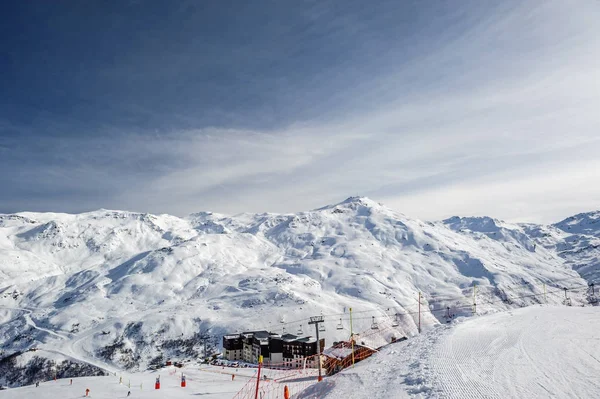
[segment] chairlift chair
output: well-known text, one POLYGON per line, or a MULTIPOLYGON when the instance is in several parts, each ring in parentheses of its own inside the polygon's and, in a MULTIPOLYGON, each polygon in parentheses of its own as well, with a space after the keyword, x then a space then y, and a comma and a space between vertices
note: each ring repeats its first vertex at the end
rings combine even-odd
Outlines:
POLYGON ((301 326, 300 324, 299 329, 297 334, 299 335, 303 335, 302 324, 301 326))
POLYGON ((342 318, 340 318, 340 321, 336 328, 338 330, 343 330, 344 328, 344 327, 342 323, 342 318))
POLYGON ((379 329, 378 325, 375 320, 375 316, 372 316, 372 322, 371 329, 375 330, 379 329))
POLYGON ((326 331, 325 326, 323 323, 319 323, 319 330, 320 332, 324 332, 326 331))

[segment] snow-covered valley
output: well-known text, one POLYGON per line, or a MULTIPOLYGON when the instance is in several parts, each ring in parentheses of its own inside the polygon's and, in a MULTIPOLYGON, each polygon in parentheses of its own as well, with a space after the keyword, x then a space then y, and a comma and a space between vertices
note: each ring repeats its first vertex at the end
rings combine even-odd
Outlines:
POLYGON ((0 384, 15 386, 32 383, 38 377, 26 373, 35 357, 51 360, 62 375, 141 371, 167 360, 191 361, 204 355, 203 336, 210 336, 208 348, 218 348, 223 333, 254 330, 309 334, 308 316, 324 315, 327 344, 348 337, 349 307, 355 311, 354 331, 368 330, 373 320, 382 323, 397 319, 399 332, 408 336, 417 335, 419 291, 422 295, 421 321, 424 332, 441 324, 449 311, 456 317, 472 315, 475 300, 478 315, 539 303, 562 304, 567 296, 573 305, 589 305, 590 284, 600 278, 600 212, 577 215, 554 225, 512 224, 489 218, 452 218, 438 223, 415 220, 366 198, 350 198, 341 203, 298 214, 246 214, 231 216, 202 212, 183 217, 103 210, 75 215, 27 212, 0 216, 0 368, 17 371, 0 375, 0 384))

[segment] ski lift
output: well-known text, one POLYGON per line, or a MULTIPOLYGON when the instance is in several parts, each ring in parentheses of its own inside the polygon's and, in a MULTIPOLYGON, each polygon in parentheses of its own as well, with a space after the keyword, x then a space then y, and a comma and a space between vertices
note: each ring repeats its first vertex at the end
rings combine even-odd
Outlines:
POLYGON ((588 287, 588 300, 590 304, 595 305, 598 303, 598 298, 596 297, 595 290, 595 285, 594 283, 590 283, 588 287))
POLYGON ((283 332, 284 336, 286 333, 286 329, 287 328, 283 327, 283 332))
POLYGON ((342 323, 342 318, 340 318, 340 321, 336 328, 338 330, 343 330, 344 328, 344 327, 342 323))
POLYGON ((320 332, 324 332, 326 331, 325 326, 323 323, 319 323, 319 330, 320 332))
POLYGON ((302 324, 301 326, 300 324, 299 329, 297 334, 299 335, 303 335, 302 324))
POLYGON ((569 298, 567 292, 568 290, 565 286, 564 290, 565 296, 565 300, 563 302, 564 305, 568 306, 572 306, 571 298, 570 297, 569 298))
POLYGON ((392 327, 398 327, 399 325, 399 315, 400 314, 396 313, 394 318, 392 322, 392 327))
POLYGON ((376 330, 380 329, 379 328, 378 325, 375 320, 375 316, 372 316, 372 322, 371 329, 376 330))
POLYGON ((450 323, 454 315, 450 313, 451 308, 449 307, 447 307, 446 310, 446 314, 444 315, 444 319, 445 317, 447 323, 450 323))

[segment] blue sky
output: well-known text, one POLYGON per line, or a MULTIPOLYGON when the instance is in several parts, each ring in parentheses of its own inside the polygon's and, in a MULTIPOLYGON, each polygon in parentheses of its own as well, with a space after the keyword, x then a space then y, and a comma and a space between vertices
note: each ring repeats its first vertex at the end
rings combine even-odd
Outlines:
POLYGON ((35 211, 77 212, 101 208, 124 209, 181 215, 205 209, 224 213, 307 210, 355 195, 367 195, 411 216, 432 220, 453 215, 486 214, 511 220, 550 222, 576 212, 600 208, 600 144, 600 3, 594 0, 502 1, 360 1, 211 1, 3 2, 0 11, 0 212, 35 211))

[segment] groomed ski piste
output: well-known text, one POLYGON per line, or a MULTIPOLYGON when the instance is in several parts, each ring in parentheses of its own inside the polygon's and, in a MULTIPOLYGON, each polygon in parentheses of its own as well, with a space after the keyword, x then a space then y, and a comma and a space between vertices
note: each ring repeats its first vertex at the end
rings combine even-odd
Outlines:
POLYGON ((71 379, 61 379, 39 383, 39 387, 29 386, 0 391, 0 399, 67 399, 84 397, 89 388, 89 397, 97 399, 109 399, 128 398, 127 393, 131 393, 129 398, 162 398, 166 399, 191 398, 217 399, 226 398, 231 398, 252 378, 256 375, 256 369, 250 368, 234 368, 203 365, 189 365, 181 369, 170 366, 160 370, 136 373, 118 372, 114 375, 103 377, 85 377, 71 379), (186 388, 181 387, 181 373, 185 374, 186 388), (157 376, 160 376, 160 389, 154 389, 157 376))
MULTIPOLYGON (((482 316, 456 319, 452 324, 435 326, 424 333, 406 341, 389 345, 370 358, 321 382, 314 384, 294 399, 331 398, 359 399, 386 398, 591 398, 600 396, 600 307, 575 307, 536 305, 529 307, 482 316)), ((129 390, 132 398, 164 398, 169 399, 199 397, 211 399, 230 398, 256 374, 254 369, 235 369, 197 365, 176 369, 171 367, 152 372, 136 373, 120 373, 107 377, 89 377, 66 380, 44 382, 39 387, 29 386, 0 392, 0 399, 28 399, 81 398, 89 387, 91 397, 102 399, 126 398, 129 390), (161 390, 154 390, 154 384, 157 375, 161 375, 161 390), (180 388, 181 371, 186 375, 187 387, 180 388), (232 382, 231 373, 237 374, 232 382)))
POLYGON ((600 307, 558 307, 538 305, 486 316, 458 319, 451 325, 440 325, 417 337, 387 347, 372 357, 343 372, 308 389, 298 398, 332 398, 359 399, 390 398, 598 398, 600 394, 600 307))

